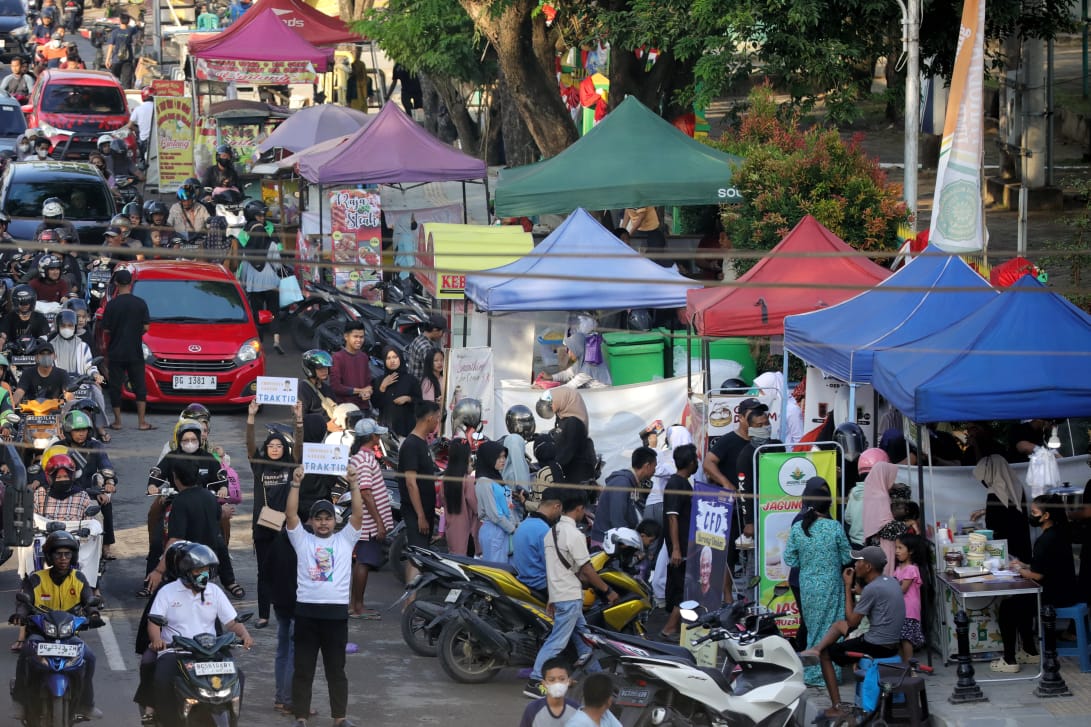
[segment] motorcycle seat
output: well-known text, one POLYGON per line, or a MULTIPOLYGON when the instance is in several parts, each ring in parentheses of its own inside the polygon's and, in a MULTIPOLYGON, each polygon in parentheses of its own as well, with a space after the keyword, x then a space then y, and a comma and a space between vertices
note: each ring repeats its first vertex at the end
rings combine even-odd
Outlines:
POLYGON ((466 556, 462 556, 445 553, 441 557, 459 563, 470 565, 484 566, 505 571, 512 574, 516 574, 514 567, 506 563, 486 561, 466 556))
POLYGON ((603 632, 611 640, 622 642, 658 655, 667 656, 682 660, 690 664, 695 663, 695 657, 689 650, 679 645, 654 641, 637 636, 615 632, 603 632))
POLYGON ((725 693, 732 693, 732 689, 731 681, 721 670, 714 667, 697 665, 698 669, 713 679, 717 686, 725 693))

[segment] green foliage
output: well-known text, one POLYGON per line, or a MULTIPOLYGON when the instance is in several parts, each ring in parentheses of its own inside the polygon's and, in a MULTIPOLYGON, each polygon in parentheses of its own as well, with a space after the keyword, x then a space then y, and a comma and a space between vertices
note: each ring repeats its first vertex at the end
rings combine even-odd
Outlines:
POLYGON ((1072 186, 1077 197, 1084 200, 1084 208, 1063 220, 1074 232, 1073 236, 1063 239, 1044 242, 1043 246, 1052 252, 1037 259, 1036 264, 1050 274, 1050 283, 1056 285, 1060 277, 1065 279, 1062 290, 1066 298, 1075 305, 1085 311, 1091 312, 1091 294, 1086 293, 1082 285, 1088 265, 1088 254, 1091 247, 1091 181, 1084 179, 1072 180, 1072 186))
MULTIPOLYGON (((800 130, 798 109, 778 106, 768 85, 754 89, 748 99, 749 107, 738 126, 712 145, 746 160, 732 178, 744 197, 743 204, 724 206, 721 218, 736 249, 768 251, 806 214, 810 214, 854 248, 868 252, 890 251, 898 248, 897 228, 910 217, 900 197, 901 188, 888 183, 877 162, 862 151, 856 138, 846 145, 836 131, 815 127, 805 131, 800 130)), ((757 260, 736 260, 736 273, 745 273, 757 260)))

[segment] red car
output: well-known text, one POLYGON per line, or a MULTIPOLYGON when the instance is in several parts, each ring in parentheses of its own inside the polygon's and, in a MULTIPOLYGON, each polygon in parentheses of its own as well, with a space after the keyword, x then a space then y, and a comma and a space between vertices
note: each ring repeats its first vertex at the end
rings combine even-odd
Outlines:
MULTIPOLYGON (((244 292, 234 276, 219 264, 182 261, 146 261, 127 264, 133 275, 133 293, 147 302, 150 315, 149 331, 143 336, 148 403, 248 404, 255 394, 257 377, 264 375, 264 355, 255 325, 271 323, 272 313, 260 310, 256 323, 244 292)), ((95 333, 101 351, 106 351, 104 330, 97 324, 95 333)), ((132 399, 132 392, 127 388, 122 392, 125 398, 132 399)), ((100 321, 105 305, 95 315, 100 321)))
MULTIPOLYGON (((129 111, 124 91, 118 81, 111 73, 103 71, 46 69, 39 77, 32 91, 30 101, 22 109, 27 118, 27 127, 40 129, 52 140, 55 149, 53 158, 84 159, 96 148, 97 136, 123 128, 129 122, 129 111)), ((126 140, 131 148, 135 148, 135 139, 128 133, 126 140)))

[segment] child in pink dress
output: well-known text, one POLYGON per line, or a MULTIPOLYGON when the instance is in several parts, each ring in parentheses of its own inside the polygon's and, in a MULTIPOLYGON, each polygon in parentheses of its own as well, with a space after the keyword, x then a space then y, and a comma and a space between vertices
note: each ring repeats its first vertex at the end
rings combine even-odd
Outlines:
POLYGON ((921 605, 921 589, 922 581, 920 570, 925 565, 927 556, 926 543, 919 535, 904 533, 897 538, 895 544, 895 553, 896 565, 893 576, 901 585, 905 607, 905 618, 901 635, 901 655, 904 662, 913 657, 914 649, 924 645, 925 639, 922 628, 921 605))

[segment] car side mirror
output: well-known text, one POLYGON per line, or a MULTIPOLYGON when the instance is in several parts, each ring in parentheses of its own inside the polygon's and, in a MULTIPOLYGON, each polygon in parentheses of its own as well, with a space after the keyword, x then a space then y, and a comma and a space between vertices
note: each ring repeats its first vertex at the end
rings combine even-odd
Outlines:
POLYGON ((21 106, 21 111, 25 114, 29 114, 33 113, 33 107, 30 103, 25 105, 21 106))
POLYGON ((268 325, 272 323, 274 319, 274 315, 271 311, 267 310, 258 311, 257 319, 258 325, 268 325))

